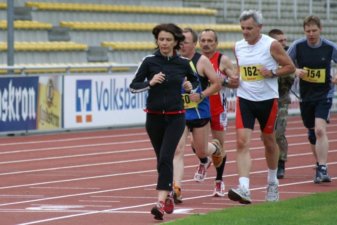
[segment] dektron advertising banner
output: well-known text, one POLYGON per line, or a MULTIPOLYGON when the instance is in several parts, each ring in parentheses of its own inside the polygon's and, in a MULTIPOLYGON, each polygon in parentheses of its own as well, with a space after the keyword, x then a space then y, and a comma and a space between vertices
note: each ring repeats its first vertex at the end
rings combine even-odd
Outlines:
POLYGON ((0 78, 0 132, 15 131, 19 131, 34 130, 36 129, 38 90, 38 77, 12 77, 10 78, 0 78))

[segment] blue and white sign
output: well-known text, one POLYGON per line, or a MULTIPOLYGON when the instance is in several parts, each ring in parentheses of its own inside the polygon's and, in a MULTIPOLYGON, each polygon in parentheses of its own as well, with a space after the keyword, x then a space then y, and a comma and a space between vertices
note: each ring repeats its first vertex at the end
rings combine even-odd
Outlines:
POLYGON ((14 77, 10 78, 0 78, 0 132, 9 131, 31 130, 35 130, 37 126, 37 112, 38 90, 38 77, 14 77))
POLYGON ((136 94, 132 94, 129 90, 129 84, 134 76, 128 75, 118 75, 84 76, 65 76, 64 89, 66 98, 64 100, 64 128, 100 127, 132 125, 141 124, 145 124, 145 113, 143 110, 146 104, 147 92, 136 94))

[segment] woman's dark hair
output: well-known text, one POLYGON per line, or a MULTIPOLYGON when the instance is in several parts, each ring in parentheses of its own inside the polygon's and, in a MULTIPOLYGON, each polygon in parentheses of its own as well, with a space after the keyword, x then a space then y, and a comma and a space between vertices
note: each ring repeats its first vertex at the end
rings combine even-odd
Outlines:
POLYGON ((161 31, 163 31, 171 33, 174 37, 175 41, 177 41, 177 45, 173 48, 176 50, 179 50, 180 48, 180 43, 184 41, 185 37, 181 28, 176 25, 172 23, 165 23, 157 25, 153 28, 152 33, 154 36, 156 40, 158 40, 158 36, 161 31))

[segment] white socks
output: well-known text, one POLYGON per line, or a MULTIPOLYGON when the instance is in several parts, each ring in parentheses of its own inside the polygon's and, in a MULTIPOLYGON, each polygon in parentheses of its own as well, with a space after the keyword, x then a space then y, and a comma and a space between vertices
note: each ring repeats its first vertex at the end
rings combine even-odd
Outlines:
POLYGON ((278 183, 277 176, 277 169, 275 170, 268 169, 268 176, 267 180, 268 184, 271 183, 278 183))
POLYGON ((249 190, 249 178, 247 177, 240 177, 239 180, 239 184, 240 186, 245 188, 245 189, 249 190))
MULTIPOLYGON (((268 184, 271 183, 278 183, 277 174, 277 168, 276 170, 272 170, 268 169, 268 179, 267 177, 268 184)), ((249 190, 249 186, 250 180, 248 177, 239 177, 239 184, 240 186, 245 188, 245 189, 249 190)))

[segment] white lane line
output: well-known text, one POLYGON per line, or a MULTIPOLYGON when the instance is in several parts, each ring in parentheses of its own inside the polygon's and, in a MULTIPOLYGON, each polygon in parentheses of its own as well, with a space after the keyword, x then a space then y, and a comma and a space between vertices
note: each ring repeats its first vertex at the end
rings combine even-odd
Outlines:
MULTIPOLYGON (((122 173, 103 175, 97 176, 85 177, 70 179, 61 180, 55 181, 43 182, 27 184, 8 186, 0 187, 0 190, 7 189, 22 187, 36 186, 41 185, 51 184, 69 182, 85 180, 94 179, 98 179, 103 178, 120 176, 129 175, 151 173, 155 172, 157 170, 144 170, 146 171, 141 171, 122 173)), ((302 155, 300 156, 306 155, 310 155, 313 153, 309 152, 308 153, 296 154, 290 154, 289 157, 292 157, 302 155)), ((254 161, 261 160, 265 160, 264 156, 263 158, 257 158, 253 159, 254 161)), ((129 160, 127 161, 122 161, 116 162, 114 163, 119 163, 124 162, 122 163, 129 162, 127 163, 131 162, 129 160)), ((135 161, 139 161, 144 160, 150 160, 148 159, 139 159, 135 161)), ((331 150, 330 153, 335 152, 337 151, 337 150, 331 150)), ((234 163, 234 161, 230 161, 227 163, 234 163)), ((306 167, 312 167, 312 165, 308 166, 306 167)), ((226 177, 231 175, 227 175, 224 177, 226 177)), ((211 178, 207 178, 205 179, 209 179, 211 178)), ((301 167, 300 167, 298 168, 303 168, 301 167)))
MULTIPOLYGON (((60 220, 77 217, 91 215, 101 213, 114 212, 118 211, 120 212, 123 210, 132 209, 146 206, 153 205, 153 203, 145 203, 147 204, 129 206, 117 208, 103 210, 99 211, 95 211, 87 212, 76 214, 63 216, 50 218, 46 219, 33 221, 19 224, 17 225, 27 225, 38 224, 53 221, 60 220)), ((278 185, 281 187, 284 186, 290 186, 304 184, 314 182, 311 180, 307 180, 309 181, 296 182, 278 185)), ((195 199, 206 198, 204 197, 209 197, 212 195, 206 195, 202 196, 199 196, 187 198, 184 198, 184 201, 195 199)), ((265 189, 265 186, 261 187, 259 187, 250 189, 250 191, 263 190, 265 189)), ((337 179, 337 177, 334 177, 333 180, 337 179)), ((127 213, 131 213, 133 212, 127 211, 127 213)), ((258 202, 258 199, 253 201, 258 202)))
POLYGON ((38 202, 42 201, 60 199, 72 197, 83 196, 92 195, 96 194, 113 192, 118 191, 122 191, 127 190, 136 189, 153 186, 157 185, 155 184, 148 184, 146 185, 134 186, 118 188, 114 189, 101 190, 101 191, 88 192, 73 194, 57 196, 50 197, 38 199, 22 201, 15 202, 5 203, 0 204, 0 207, 5 206, 21 204, 26 203, 38 202))
POLYGON ((86 203, 87 202, 94 203, 98 202, 96 203, 119 203, 122 201, 110 200, 79 200, 79 202, 83 202, 86 203))
MULTIPOLYGON (((154 201, 158 198, 154 197, 148 196, 124 196, 108 195, 102 195, 98 196, 89 196, 92 198, 106 198, 104 199, 108 198, 121 199, 153 199, 154 201)), ((152 188, 151 190, 153 190, 152 188)))
MULTIPOLYGON (((108 146, 129 144, 150 143, 148 139, 141 139, 143 140, 133 141, 128 141, 120 142, 114 141, 105 143, 85 144, 81 144, 61 146, 49 147, 31 148, 18 150, 2 151, 1 150, 0 155, 11 154, 24 153, 33 152, 37 152, 41 151, 45 152, 46 151, 70 149, 69 150, 75 149, 79 149, 93 147, 108 146)), ((125 150, 121 150, 123 151, 127 151, 127 149, 125 150)))
POLYGON ((74 218, 74 217, 90 215, 101 213, 108 213, 113 212, 130 209, 136 208, 153 205, 153 203, 148 203, 144 204, 138 205, 123 207, 111 209, 108 209, 99 211, 95 211, 83 213, 76 214, 57 217, 41 220, 24 223, 18 224, 19 225, 28 225, 42 223, 58 220, 70 218, 74 218))
MULTIPOLYGON (((300 136, 307 136, 304 134, 302 135, 300 136)), ((313 153, 307 153, 311 155, 313 153)), ((313 165, 309 166, 312 167, 312 166, 313 165)), ((335 177, 334 179, 336 179, 335 177)), ((312 182, 311 180, 310 182, 312 182)), ((263 188, 265 188, 264 186, 263 188)), ((146 213, 148 213, 147 211, 146 213)), ((263 157, 263 159, 264 159, 264 158, 263 157)), ((288 169, 288 168, 287 167, 287 169, 288 169)), ((129 211, 128 210, 128 212, 129 212, 129 211)))
MULTIPOLYGON (((25 150, 15 150, 4 152, 0 152, 0 154, 12 154, 26 152, 45 151, 56 150, 73 148, 93 147, 110 145, 121 144, 135 143, 144 142, 148 142, 148 140, 141 140, 139 141, 115 142, 103 143, 97 144, 77 145, 58 147, 45 148, 41 148, 25 150)), ((137 149, 129 150, 120 150, 101 153, 81 154, 76 155, 72 156, 66 156, 52 157, 36 159, 22 160, 0 162, 0 164, 4 164, 17 163, 31 161, 37 161, 55 159, 60 159, 78 157, 85 157, 94 155, 109 154, 123 153, 128 152, 144 150, 150 150, 153 148, 142 148, 144 149, 135 150, 137 149)), ((288 135, 288 139, 289 138, 297 136, 306 136, 306 134, 300 134, 298 135, 288 135)), ((235 140, 231 140, 226 142, 231 142, 235 142, 235 140)), ((257 140, 260 138, 254 138, 256 139, 251 139, 253 140, 257 140)), ((330 132, 327 133, 336 133, 332 131, 330 132)), ((330 140, 330 142, 332 141, 334 140, 330 140)))
POLYGON ((60 210, 75 209, 84 208, 84 206, 80 205, 54 205, 49 204, 45 205, 41 205, 37 206, 29 207, 26 209, 31 209, 36 210, 34 209, 41 210, 45 210, 43 209, 50 210, 60 210))
POLYGON ((100 190, 101 188, 92 188, 86 187, 88 188, 78 187, 63 187, 65 186, 61 187, 57 186, 53 187, 41 186, 43 187, 31 187, 29 188, 36 189, 49 189, 64 190, 100 190))
MULTIPOLYGON (((130 137, 141 136, 145 136, 147 135, 146 132, 139 132, 135 133, 128 133, 122 134, 102 135, 96 135, 82 137, 68 138, 64 137, 65 135, 61 137, 59 138, 61 139, 55 139, 58 138, 46 140, 30 141, 11 142, 5 143, 0 143, 0 146, 14 146, 32 144, 42 144, 47 143, 64 142, 79 141, 84 140, 88 140, 107 139, 123 137, 130 137)), ((45 137, 45 135, 44 135, 40 137, 45 137)), ((34 136, 35 139, 38 136, 34 136)), ((104 132, 103 129, 102 132, 104 132)), ((79 135, 81 134, 80 132, 79 135)))
MULTIPOLYGON (((61 196, 50 198, 38 199, 33 202, 40 201, 54 199, 64 198, 69 197, 79 196, 88 195, 95 193, 101 193, 114 191, 121 190, 123 189, 111 189, 113 190, 108 190, 97 192, 83 193, 75 195, 71 195, 61 196)), ((306 166, 302 166, 287 168, 288 170, 302 168, 308 167, 312 167, 312 165, 308 165, 306 166)), ((189 198, 184 198, 187 200, 201 198, 205 197, 209 197, 211 195, 207 195, 205 196, 201 196, 189 198)), ((33 201, 23 201, 25 202, 20 202, 9 204, 10 205, 24 203, 28 203, 33 201)), ((154 184, 150 185, 148 185, 137 187, 131 187, 132 188, 141 188, 147 186, 147 187, 156 185, 154 184)), ((268 171, 255 171, 257 172, 252 172, 255 173, 265 173, 268 171)), ((237 174, 232 174, 234 175, 228 175, 224 177, 234 176, 237 176, 237 174)), ((337 162, 335 163, 329 163, 330 165, 335 164, 337 164, 337 162)), ((130 187, 128 187, 127 188, 123 188, 124 190, 126 189, 130 189, 130 187)), ((283 186, 286 184, 283 184, 279 186, 283 186)), ((207 178, 210 179, 214 179, 212 178, 207 178)), ((313 181, 308 181, 308 182, 312 182, 313 181)), ((5 205, 9 205, 7 204, 2 204, 5 205)), ((261 158, 261 160, 263 159, 265 158, 261 158)), ((142 171, 139 173, 143 173, 142 171)), ((308 183, 307 182, 303 182, 306 183, 308 183)), ((310 154, 312 153, 307 153, 310 154)), ((264 186, 263 189, 265 188, 264 186)), ((252 190, 254 190, 253 188, 252 190)))
MULTIPOLYGON (((31 204, 31 207, 35 208, 46 209, 63 209, 61 210, 68 208, 68 209, 81 208, 81 209, 87 207, 105 208, 108 206, 106 205, 96 205, 98 204, 92 205, 87 205, 89 204, 83 205, 69 205, 51 204, 31 204)), ((31 208, 29 207, 28 207, 26 208, 31 208)))
POLYGON ((31 213, 49 213, 51 212, 56 213, 54 212, 61 213, 76 213, 93 212, 98 210, 74 210, 76 209, 70 210, 48 210, 44 209, 42 210, 37 207, 36 208, 32 207, 31 208, 23 209, 0 209, 0 212, 3 213, 11 213, 15 212, 24 213, 30 212, 31 213))
POLYGON ((303 192, 289 191, 282 191, 282 194, 305 194, 308 195, 316 193, 314 192, 303 192))
MULTIPOLYGON (((94 210, 59 210, 56 212, 61 213, 86 213, 90 212, 102 214, 147 214, 148 216, 149 212, 150 211, 142 211, 138 210, 138 211, 133 210, 127 211, 109 211, 105 212, 94 210)), ((12 212, 21 213, 27 213, 27 209, 0 209, 0 212, 5 213, 14 213, 12 212)), ((188 211, 192 210, 194 209, 188 209, 190 208, 182 209, 184 208, 180 209, 176 209, 174 210, 174 214, 178 214, 191 215, 196 214, 188 211)), ((45 210, 31 209, 32 212, 37 213, 46 213, 55 212, 55 210, 45 210)), ((211 208, 206 208, 209 209, 211 208)))
MULTIPOLYGON (((77 158, 81 157, 96 156, 107 155, 111 154, 115 154, 123 152, 123 153, 130 152, 134 152, 142 150, 150 151, 153 148, 144 148, 142 149, 123 150, 118 151, 114 150, 113 151, 99 152, 92 153, 71 155, 63 156, 59 156, 51 157, 26 159, 22 160, 17 160, 0 162, 0 165, 10 164, 14 164, 30 162, 46 161, 50 160, 65 159, 77 158)), ((121 162, 125 162, 129 160, 124 160, 126 161, 119 161, 121 162)), ((136 161, 137 159, 133 160, 136 161)))
MULTIPOLYGON (((102 190, 100 191, 86 192, 75 194, 64 195, 37 199, 22 201, 6 203, 0 204, 0 207, 4 206, 15 205, 26 203, 30 203, 35 202, 50 200, 60 199, 72 197, 83 196, 89 195, 93 195, 118 191, 136 189, 141 188, 143 189, 149 187, 153 187, 157 184, 148 184, 146 185, 132 186, 113 189, 102 190)), ((312 167, 312 165, 308 165, 304 166, 292 167, 287 168, 287 170, 312 167)), ((268 171, 266 170, 262 170, 258 171, 254 171, 250 173, 252 174, 256 174, 265 173, 268 171)), ((229 175, 224 176, 226 177, 233 177, 238 175, 236 174, 231 174, 229 175)), ((334 163, 328 163, 328 165, 333 165, 337 164, 337 162, 332 162, 334 163)), ((184 180, 183 182, 193 181, 192 180, 192 179, 188 180, 184 180)), ((209 177, 205 179, 214 179, 214 177, 209 177)), ((185 198, 188 199, 193 199, 194 197, 190 197, 192 198, 185 198)), ((139 171, 138 173, 143 173, 143 171, 139 171)), ((212 196, 210 195, 204 195, 204 197, 207 196, 212 196)), ((282 184, 283 187, 286 184, 282 184)), ((250 190, 255 190, 254 188, 250 190)), ((195 197, 197 198, 199 198, 200 197, 195 197)))
MULTIPOLYGON (((60 134, 62 135, 48 134, 39 135, 35 134, 34 137, 36 138, 49 136, 47 137, 52 137, 53 139, 46 140, 28 141, 12 142, 4 143, 0 143, 0 146, 13 146, 32 144, 54 143, 57 142, 66 142, 84 140, 95 140, 99 139, 125 137, 143 136, 147 136, 146 132, 144 131, 145 132, 119 134, 103 135, 88 135, 87 133, 83 132, 84 133, 78 132, 82 135, 86 135, 88 136, 71 138, 63 137, 67 135, 63 133, 60 134)), ((288 124, 287 130, 288 132, 292 130, 304 129, 300 117, 298 117, 298 120, 293 120, 295 121, 290 120, 290 118, 295 117, 290 115, 287 123, 290 124, 300 124, 301 126, 294 127, 290 127, 288 124)), ((336 121, 337 120, 333 118, 332 117, 331 122, 328 126, 328 128, 337 126, 336 121)), ((235 130, 235 129, 234 125, 229 125, 228 130, 235 130)), ((137 128, 125 128, 127 129, 137 130, 141 130, 143 129, 137 128)), ((234 131, 232 132, 227 132, 227 135, 234 134, 236 133, 234 131)), ((103 133, 104 131, 105 130, 100 130, 98 131, 103 133)))
MULTIPOLYGON (((128 144, 141 143, 145 143, 149 142, 149 141, 146 137, 145 139, 130 141, 121 141, 115 142, 117 141, 112 141, 105 143, 101 143, 97 144, 97 143, 93 144, 77 145, 71 145, 55 147, 49 147, 37 148, 31 149, 33 148, 27 149, 18 150, 4 151, 0 152, 0 155, 9 154, 13 154, 27 152, 48 151, 54 150, 69 149, 74 149, 88 147, 93 147, 106 146, 113 145, 128 144)), ((287 135, 287 138, 298 137, 303 136, 307 136, 307 134, 306 133, 303 133, 299 134, 287 135)), ((232 139, 227 141, 227 143, 231 143, 236 142, 234 141, 236 140, 232 139)), ((336 133, 336 131, 328 131, 327 134, 332 134, 336 133)), ((235 135, 235 132, 229 132, 225 135, 231 135, 229 134, 235 135)), ((252 141, 261 139, 258 137, 256 138, 252 138, 252 141)), ((54 141, 52 140, 49 142, 53 143, 54 141)), ((304 129, 302 128, 294 128, 297 129, 304 129)), ((335 125, 331 125, 333 126, 337 126, 337 124, 335 125)), ((290 132, 287 129, 288 133, 290 132)), ((289 128, 289 130, 293 130, 291 129, 289 128)))
MULTIPOLYGON (((312 164, 308 165, 304 165, 300 166, 288 167, 285 169, 290 170, 295 170, 307 168, 313 168, 314 165, 312 164)), ((329 166, 336 165, 337 165, 337 162, 330 162, 326 164, 329 166)), ((225 178, 228 177, 238 176, 238 174, 229 174, 231 175, 226 175, 224 176, 225 178)), ((254 172, 250 172, 250 174, 259 174, 264 171, 253 171, 254 172)), ((210 179, 214 180, 215 176, 211 176, 213 177, 206 177, 205 180, 209 180, 210 179)), ((192 180, 184 180, 183 183, 192 180)), ((260 158, 260 160, 265 160, 265 158, 260 158)), ((330 177, 333 179, 337 179, 337 177, 334 177, 336 178, 330 177)), ((265 170, 266 174, 267 172, 267 170, 265 170)), ((310 181, 313 182, 313 179, 310 181)), ((313 154, 311 153, 310 153, 311 155, 313 154)), ((337 151, 336 149, 335 151, 337 151)), ((330 173, 329 175, 331 175, 330 173)), ((288 156, 289 158, 289 155, 288 156)))
POLYGON ((0 198, 41 198, 46 196, 43 195, 28 195, 30 194, 24 195, 2 195, 4 194, 0 195, 0 198))
MULTIPOLYGON (((26 184, 17 185, 7 186, 0 187, 0 190, 7 189, 22 187, 38 186, 39 185, 54 184, 59 183, 70 182, 86 180, 93 179, 108 178, 112 177, 130 175, 141 174, 149 172, 154 172, 157 170, 146 170, 144 171, 140 171, 121 173, 111 174, 95 176, 88 177, 84 177, 71 179, 60 180, 54 181, 49 181, 36 183, 26 184)), ((139 159, 138 161, 140 161, 139 159)))
POLYGON ((180 208, 178 209, 174 209, 174 212, 172 213, 177 214, 186 214, 191 212, 192 211, 194 210, 191 208, 180 208))
MULTIPOLYGON (((122 160, 124 161, 105 162, 99 163, 87 164, 71 166, 59 167, 40 169, 36 170, 18 171, 12 172, 0 173, 0 176, 9 175, 28 173, 32 173, 45 171, 49 171, 67 169, 79 168, 86 167, 102 165, 107 165, 116 164, 135 161, 136 160, 128 160, 126 161, 122 160)), ((117 150, 101 153, 94 153, 90 154, 90 155, 113 154, 122 153, 143 151, 152 150, 152 148, 139 148, 141 149, 123 150, 117 150)), ((87 157, 88 155, 89 154, 81 154, 77 155, 68 156, 52 157, 35 159, 35 162, 36 161, 40 161, 54 159, 61 159, 77 157, 87 157)), ((16 164, 22 162, 29 162, 34 161, 34 159, 29 159, 25 160, 21 160, 11 161, 0 162, 0 164, 16 164)), ((289 147, 297 146, 301 146, 308 143, 306 142, 300 142, 302 143, 297 143, 289 144, 289 147)), ((249 149, 251 150, 259 150, 264 148, 261 146, 259 147, 253 147, 249 149)), ((226 151, 229 152, 235 152, 236 150, 234 149, 230 149, 226 151)), ((337 142, 337 138, 336 140, 332 139, 333 140, 329 140, 329 143, 336 142, 337 142)), ((185 154, 185 156, 194 156, 193 152, 192 154, 185 154)), ((154 158, 155 157, 151 157, 144 160, 153 160, 154 158)), ((334 151, 330 150, 329 153, 334 151)))
MULTIPOLYGON (((11 175, 17 174, 32 173, 49 171, 53 171, 66 169, 70 169, 88 167, 92 167, 108 165, 132 162, 132 160, 123 161, 125 160, 121 161, 113 161, 97 163, 86 164, 70 166, 58 167, 47 168, 41 169, 17 171, 13 172, 0 173, 0 176, 11 175)), ((156 158, 153 157, 149 158, 137 159, 137 161, 146 160, 153 160, 156 158)), ((138 149, 134 151, 142 151, 138 149)), ((195 155, 191 153, 190 155, 195 155)))

